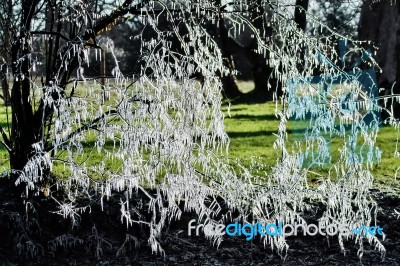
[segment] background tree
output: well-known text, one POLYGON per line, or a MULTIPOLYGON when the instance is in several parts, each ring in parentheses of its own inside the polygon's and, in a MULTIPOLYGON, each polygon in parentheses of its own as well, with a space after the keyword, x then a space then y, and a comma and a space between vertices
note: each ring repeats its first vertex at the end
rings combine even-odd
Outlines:
POLYGON ((13 2, 10 0, 6 0, 8 1, 3 1, 0 5, 0 13, 4 15, 0 19, 0 26, 2 30, 0 32, 0 53, 2 62, 1 63, 0 71, 0 75, 2 90, 2 96, 4 103, 6 106, 10 104, 10 95, 8 82, 7 75, 9 71, 10 52, 8 49, 10 46, 11 37, 10 36, 11 32, 8 30, 12 28, 13 17, 12 19, 11 15, 13 14, 13 2))
MULTIPOLYGON (((273 99, 274 94, 282 96, 282 87, 274 73, 274 67, 268 63, 269 57, 269 52, 263 53, 258 52, 265 43, 253 37, 258 33, 269 41, 273 42, 274 34, 276 34, 272 25, 273 21, 273 10, 269 4, 264 1, 257 0, 246 2, 247 6, 243 12, 243 4, 233 5, 232 12, 228 12, 224 21, 221 25, 220 35, 221 41, 224 45, 220 47, 227 60, 232 61, 232 58, 237 58, 236 65, 240 65, 244 59, 251 64, 251 68, 252 78, 254 82, 254 89, 250 94, 244 95, 238 89, 236 84, 232 83, 233 79, 231 78, 231 85, 224 86, 224 90, 230 98, 238 97, 246 101, 257 101, 261 102, 273 99), (243 30, 237 28, 239 25, 243 25, 243 30), (248 23, 241 23, 244 18, 248 23)), ((297 1, 295 5, 295 13, 291 18, 299 25, 299 29, 305 30, 306 13, 308 5, 308 1, 297 1)), ((233 69, 235 64, 230 63, 229 67, 233 69)), ((291 14, 286 12, 285 14, 291 14)))
MULTIPOLYGON (((344 36, 357 37, 357 31, 360 15, 361 10, 361 6, 364 1, 347 1, 335 0, 323 1, 315 0, 310 2, 310 6, 309 11, 311 16, 315 16, 328 27, 335 30, 335 32, 342 34, 344 36)), ((321 27, 317 24, 311 23, 313 22, 309 20, 308 29, 313 34, 324 36, 331 36, 331 32, 327 28, 321 27)))
MULTIPOLYGON (((398 2, 386 1, 382 1, 376 2, 367 0, 363 3, 358 31, 359 40, 367 40, 372 41, 367 46, 374 50, 376 56, 376 60, 381 68, 381 72, 378 76, 378 81, 380 85, 384 90, 380 92, 381 95, 400 94, 400 85, 398 81, 400 80, 400 66, 399 62, 400 54, 400 24, 398 19, 400 12, 400 5, 398 2)), ((400 117, 400 106, 395 102, 389 101, 388 110, 394 113, 395 117, 400 117)))

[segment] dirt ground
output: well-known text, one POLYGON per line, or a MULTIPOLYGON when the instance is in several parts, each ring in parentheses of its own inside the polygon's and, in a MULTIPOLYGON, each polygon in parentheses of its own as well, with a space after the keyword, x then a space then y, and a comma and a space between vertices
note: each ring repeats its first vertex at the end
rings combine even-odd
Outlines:
MULTIPOLYGON (((379 205, 378 223, 384 230, 387 238, 383 242, 386 249, 386 255, 383 261, 379 253, 366 243, 364 253, 361 262, 357 255, 357 247, 350 240, 345 242, 346 252, 345 256, 341 251, 337 239, 333 237, 327 238, 322 236, 306 237, 288 237, 289 251, 281 256, 267 247, 258 239, 251 241, 246 241, 244 237, 230 237, 224 236, 224 240, 218 248, 203 236, 187 236, 187 222, 193 218, 189 214, 183 215, 182 219, 169 228, 162 238, 162 245, 165 250, 165 256, 152 254, 144 239, 138 238, 139 247, 127 246, 126 253, 116 257, 116 249, 112 248, 116 236, 122 236, 119 231, 110 230, 105 234, 105 238, 109 240, 110 248, 103 248, 100 258, 96 258, 96 249, 86 250, 83 245, 79 245, 64 252, 62 249, 52 254, 46 253, 33 259, 20 256, 11 249, 9 244, 4 241, 0 242, 0 265, 400 265, 400 222, 393 209, 400 211, 400 198, 389 193, 374 191, 373 194, 379 205)), ((107 232, 105 227, 98 232, 107 232)), ((0 232, 1 236, 6 232, 0 232)))

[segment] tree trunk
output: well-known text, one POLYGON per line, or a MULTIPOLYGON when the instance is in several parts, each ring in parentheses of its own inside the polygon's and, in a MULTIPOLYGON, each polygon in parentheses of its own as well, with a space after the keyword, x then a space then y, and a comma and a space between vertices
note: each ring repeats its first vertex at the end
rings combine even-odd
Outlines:
MULTIPOLYGON (((7 68, 9 63, 9 55, 7 50, 10 46, 11 44, 10 37, 11 39, 9 30, 4 30, 3 33, 3 40, 2 38, 3 43, 1 49, 0 47, 0 51, 5 67, 3 65, 0 70, 0 75, 2 91, 2 96, 4 101, 4 105, 7 106, 11 105, 10 104, 10 95, 8 82, 7 77, 7 68)), ((3 20, 1 24, 7 29, 11 28, 11 21, 9 17, 13 12, 13 4, 11 0, 9 0, 4 2, 5 8, 1 11, 9 14, 7 16, 3 16, 3 20)))
POLYGON ((390 1, 381 1, 376 3, 372 3, 372 0, 366 0, 362 7, 358 33, 360 40, 368 40, 373 42, 373 44, 378 46, 377 54, 375 58, 383 71, 379 76, 379 83, 386 81, 392 84, 398 79, 397 67, 399 52, 396 48, 398 38, 397 33, 399 29, 399 8, 400 4, 398 3, 391 5, 390 1))
MULTIPOLYGON (((273 76, 274 69, 267 64, 267 59, 269 55, 264 56, 253 51, 257 50, 259 44, 258 44, 257 40, 254 40, 248 49, 249 51, 248 56, 252 63, 254 61, 254 66, 252 70, 253 73, 254 89, 249 95, 247 95, 248 100, 252 100, 258 102, 263 102, 268 100, 272 100, 275 92, 279 95, 282 88, 278 87, 278 82, 277 78, 273 76)), ((267 22, 265 20, 265 13, 269 11, 264 9, 264 3, 260 0, 255 0, 254 4, 256 8, 253 8, 250 14, 250 18, 252 21, 255 28, 259 29, 262 35, 271 37, 273 33, 271 27, 267 26, 267 22)))
POLYGON ((30 158, 33 154, 33 145, 36 141, 35 134, 36 130, 34 126, 33 111, 30 96, 31 89, 30 78, 30 65, 29 56, 31 52, 29 42, 27 41, 29 37, 29 31, 31 27, 31 21, 37 1, 28 2, 23 2, 22 11, 22 21, 26 27, 21 29, 19 36, 16 36, 11 48, 12 72, 14 77, 11 95, 12 115, 12 121, 10 141, 12 150, 10 153, 10 165, 13 170, 22 170, 30 158))
MULTIPOLYGON (((399 17, 400 13, 400 5, 397 1, 391 5, 391 1, 382 1, 375 3, 371 0, 366 0, 362 7, 358 33, 360 40, 368 40, 372 41, 374 45, 378 47, 375 58, 382 69, 382 73, 378 73, 378 79, 379 87, 384 87, 385 91, 381 93, 381 95, 386 94, 386 95, 391 94, 391 90, 393 86, 393 93, 400 93, 400 65, 399 61, 400 51, 400 21, 399 17)), ((394 105, 395 116, 400 118, 400 107, 398 103, 393 103, 394 105)), ((370 46, 367 48, 374 48, 370 46)))
POLYGON ((101 49, 101 53, 100 70, 100 76, 101 76, 100 80, 101 88, 103 92, 103 103, 108 100, 109 100, 108 94, 106 91, 105 81, 106 71, 106 53, 104 49, 101 49))
MULTIPOLYGON (((308 9, 309 1, 310 0, 296 0, 294 16, 294 20, 298 29, 302 31, 306 31, 307 21, 307 17, 306 13, 308 9)), ((305 65, 305 47, 302 47, 299 54, 299 59, 297 64, 297 68, 300 73, 304 71, 305 65)))
POLYGON ((276 78, 272 76, 273 68, 269 67, 265 62, 265 57, 257 58, 259 55, 254 56, 258 59, 258 63, 255 66, 253 70, 254 89, 251 93, 252 98, 257 101, 260 102, 268 101, 273 99, 273 95, 277 90, 277 82, 276 78))
POLYGON ((242 94, 244 93, 240 92, 240 91, 233 76, 234 75, 229 74, 229 75, 222 76, 220 77, 224 93, 223 92, 223 96, 229 99, 235 99, 244 95, 242 94))
MULTIPOLYGON (((223 15, 220 11, 218 14, 219 27, 218 25, 216 30, 217 34, 217 42, 219 46, 223 59, 224 64, 230 71, 229 75, 223 75, 222 73, 218 73, 222 84, 223 90, 224 91, 223 96, 230 99, 234 99, 239 97, 243 95, 240 91, 231 72, 232 71, 234 71, 234 66, 232 62, 231 56, 232 56, 228 48, 230 44, 230 40, 228 32, 226 28, 224 19, 223 15)), ((220 10, 221 0, 217 0, 217 6, 220 10)))
MULTIPOLYGON (((32 154, 32 145, 36 142, 34 133, 35 131, 33 121, 33 114, 32 107, 29 100, 30 95, 29 66, 28 58, 21 63, 21 69, 25 76, 25 78, 21 81, 21 76, 18 74, 14 76, 14 80, 11 97, 12 113, 12 127, 10 140, 12 144, 12 151, 10 155, 10 165, 13 170, 22 170, 32 154)), ((13 45, 13 46, 13 53, 19 49, 13 45)), ((24 54, 28 54, 28 50, 25 50, 24 54)), ((15 71, 19 68, 17 65, 15 71)), ((16 58, 14 55, 12 59, 16 58)))
POLYGON ((296 23, 298 28, 304 31, 305 31, 307 23, 306 12, 308 9, 309 0, 296 0, 295 15, 294 19, 296 23))

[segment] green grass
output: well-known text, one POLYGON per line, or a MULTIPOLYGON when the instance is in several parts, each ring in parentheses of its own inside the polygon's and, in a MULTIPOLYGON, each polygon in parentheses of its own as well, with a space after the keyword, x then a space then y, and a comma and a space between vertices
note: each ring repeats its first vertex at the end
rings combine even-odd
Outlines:
MULTIPOLYGON (((246 162, 251 156, 259 157, 261 162, 267 166, 268 172, 280 157, 280 151, 273 148, 273 144, 276 139, 277 128, 279 121, 275 116, 275 103, 269 102, 261 104, 239 104, 231 105, 230 110, 230 117, 228 114, 228 105, 223 106, 225 116, 225 122, 226 130, 230 138, 229 158, 240 158, 246 162)), ((380 129, 378 136, 376 146, 382 151, 382 162, 373 165, 372 172, 375 178, 375 186, 382 188, 388 188, 393 187, 400 188, 400 170, 399 173, 399 179, 395 180, 394 176, 397 169, 400 165, 400 159, 394 157, 396 140, 398 136, 398 132, 392 126, 385 126, 380 129)), ((331 148, 333 161, 339 157, 339 151, 342 141, 340 138, 335 138, 332 143, 331 148)), ((326 174, 329 169, 311 169, 319 174, 326 174)), ((294 135, 290 133, 290 123, 289 125, 289 136, 288 137, 289 141, 294 139, 294 135)), ((310 176, 310 181, 315 181, 317 176, 310 176)), ((297 135, 296 139, 299 139, 297 135)))
MULTIPOLYGON (((281 152, 273 148, 273 144, 276 139, 277 128, 280 120, 275 116, 275 103, 270 102, 259 104, 235 104, 228 107, 228 103, 222 106, 225 116, 225 127, 230 138, 229 155, 230 159, 240 158, 245 164, 250 165, 250 158, 255 157, 266 166, 263 170, 269 172, 271 169, 281 157, 281 152)), ((381 128, 377 141, 377 145, 382 152, 382 162, 374 165, 372 172, 375 177, 375 186, 383 188, 396 187, 400 187, 400 181, 394 178, 396 170, 400 165, 399 158, 394 158, 395 145, 398 134, 394 127, 386 126, 381 128)), ((77 157, 78 162, 86 161, 86 165, 95 165, 105 160, 106 168, 117 170, 122 164, 117 160, 105 159, 104 153, 99 153, 92 146, 96 140, 93 134, 88 134, 86 138, 87 142, 84 146, 85 154, 77 157)), ((9 169, 8 154, 4 147, 0 144, 0 169, 9 169)), ((70 174, 69 170, 64 168, 59 162, 54 168, 56 174, 61 177, 65 177, 70 174)), ((0 106, 0 125, 7 130, 7 119, 5 106, 0 106)), ((333 140, 332 149, 333 159, 337 158, 341 140, 337 138, 333 140)), ((239 84, 243 90, 249 91, 253 85, 252 82, 243 82, 239 84)), ((328 169, 316 169, 316 173, 326 174, 328 169)), ((105 148, 113 149, 113 143, 107 143, 105 148)), ((317 176, 311 176, 309 181, 313 182, 317 176)), ((295 137, 289 134, 289 142, 295 137)), ((97 174, 93 173, 93 178, 97 174)), ((288 128, 290 131, 290 123, 288 128)), ((64 154, 60 154, 61 158, 64 154)), ((8 111, 10 115, 10 109, 8 111)))
POLYGON ((400 169, 400 158, 394 156, 396 149, 396 141, 399 136, 398 132, 394 128, 390 126, 384 126, 380 131, 377 140, 377 146, 381 149, 382 153, 382 162, 373 169, 373 173, 375 177, 375 182, 377 186, 389 187, 393 187, 400 188, 400 170, 398 171, 399 179, 395 179, 394 177, 397 169, 400 169))
POLYGON ((273 149, 273 144, 275 140, 279 121, 274 115, 275 103, 265 103, 263 104, 255 104, 251 105, 243 104, 231 105, 229 115, 227 105, 223 106, 223 110, 225 114, 225 124, 226 130, 230 138, 229 157, 232 158, 239 158, 245 161, 252 157, 258 157, 267 166, 267 171, 275 164, 280 155, 280 151, 273 149))

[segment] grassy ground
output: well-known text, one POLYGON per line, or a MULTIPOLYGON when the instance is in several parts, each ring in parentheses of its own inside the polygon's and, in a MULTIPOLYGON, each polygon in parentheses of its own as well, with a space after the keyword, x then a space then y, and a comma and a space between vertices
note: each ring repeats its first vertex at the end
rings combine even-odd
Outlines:
POLYGON ((268 169, 275 164, 280 155, 280 151, 273 149, 273 144, 276 138, 277 128, 279 121, 274 114, 275 104, 271 102, 270 103, 256 104, 249 105, 245 104, 227 105, 222 106, 225 114, 225 122, 226 130, 230 138, 229 158, 239 158, 245 161, 249 160, 252 157, 256 157, 266 164, 268 169))
MULTIPOLYGON (((271 102, 259 104, 234 104, 229 107, 227 103, 222 107, 225 114, 225 122, 226 130, 230 138, 229 158, 241 158, 245 164, 249 164, 249 158, 255 157, 266 165, 265 171, 270 171, 280 157, 281 152, 273 148, 273 144, 276 139, 277 128, 279 121, 275 114, 275 104, 271 102)), ((399 158, 394 158, 395 145, 398 134, 394 128, 387 126, 381 128, 377 141, 377 145, 382 152, 382 163, 375 164, 372 171, 375 177, 375 186, 383 188, 396 187, 400 187, 400 180, 394 178, 396 170, 400 167, 399 158)), ((103 159, 102 155, 95 152, 89 144, 93 144, 96 140, 89 136, 88 143, 85 148, 89 153, 87 164, 92 165, 100 163, 103 159)), ((8 158, 7 153, 4 147, 0 145, 0 169, 4 170, 9 168, 8 158)), ((7 114, 11 111, 2 106, 0 108, 0 124, 3 128, 7 128, 7 114)), ((332 154, 335 159, 338 155, 338 151, 340 140, 334 140, 332 147, 332 154)), ((251 82, 241 82, 240 86, 243 91, 249 91, 254 84, 251 82)), ((64 176, 69 175, 69 172, 60 166, 56 166, 55 168, 59 176, 64 176)), ((115 161, 105 162, 108 168, 118 167, 115 161)), ((319 173, 326 173, 327 169, 315 169, 319 173)), ((312 182, 317 176, 314 176, 309 178, 312 182)))
MULTIPOLYGON (((245 161, 251 157, 255 157, 265 164, 268 172, 280 157, 280 151, 274 149, 273 144, 276 139, 277 128, 279 120, 275 115, 275 103, 269 102, 261 104, 239 104, 231 105, 225 104, 223 108, 225 115, 225 122, 226 130, 231 140, 230 144, 229 155, 230 158, 239 158, 245 161)), ((400 161, 398 157, 395 157, 396 147, 396 140, 400 137, 400 133, 393 127, 389 126, 382 126, 379 132, 376 145, 382 153, 382 161, 373 165, 372 172, 375 178, 374 183, 376 187, 387 189, 395 187, 400 189, 400 180, 395 178, 397 170, 400 178, 400 161)), ((331 147, 332 156, 334 162, 339 156, 339 150, 342 140, 338 138, 334 138, 331 147)), ((242 92, 249 92, 254 86, 254 82, 239 82, 239 87, 242 92)), ((294 125, 289 122, 288 127, 288 141, 299 138, 290 132, 294 125)), ((329 169, 311 169, 321 174, 326 174, 329 169)), ((316 180, 318 176, 310 176, 310 181, 316 180)))
MULTIPOLYGON (((223 108, 226 117, 225 120, 226 131, 230 137, 230 158, 239 158, 246 161, 253 156, 259 158, 267 167, 267 172, 273 166, 280 157, 280 151, 273 148, 273 144, 276 138, 277 128, 279 121, 275 116, 275 104, 271 102, 260 104, 239 104, 231 105, 229 113, 227 104, 223 108)), ((382 161, 373 165, 372 173, 374 174, 376 186, 381 188, 400 187, 400 180, 395 178, 396 171, 400 166, 400 160, 394 156, 396 140, 399 134, 393 127, 385 126, 380 129, 376 145, 382 152, 382 161)), ((335 139, 331 147, 333 160, 339 156, 340 139, 335 139)), ((327 169, 312 169, 321 174, 328 172, 327 169)), ((289 133, 289 140, 293 138, 289 133)))

